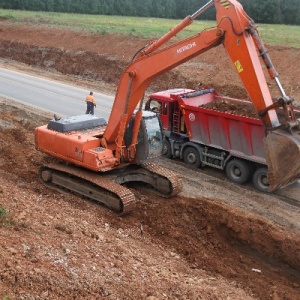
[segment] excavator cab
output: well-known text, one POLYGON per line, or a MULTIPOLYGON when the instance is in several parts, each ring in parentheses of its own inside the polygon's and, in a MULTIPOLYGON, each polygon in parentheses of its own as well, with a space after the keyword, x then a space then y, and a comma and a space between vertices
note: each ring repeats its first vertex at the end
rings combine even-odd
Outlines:
MULTIPOLYGON (((138 133, 136 148, 136 154, 134 159, 136 164, 141 164, 145 162, 158 157, 162 155, 163 143, 163 139, 161 123, 159 117, 156 113, 148 111, 143 111, 143 115, 140 123, 140 127, 138 133)), ((127 127, 125 134, 125 144, 128 149, 132 142, 132 137, 135 119, 134 115, 127 127)))

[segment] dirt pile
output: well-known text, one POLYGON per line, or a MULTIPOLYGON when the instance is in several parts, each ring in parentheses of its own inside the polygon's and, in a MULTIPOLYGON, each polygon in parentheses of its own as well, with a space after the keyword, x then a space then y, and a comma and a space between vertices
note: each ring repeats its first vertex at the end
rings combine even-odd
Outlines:
POLYGON ((202 107, 223 112, 231 113, 236 115, 249 117, 258 118, 257 112, 251 103, 234 103, 231 101, 222 99, 217 99, 213 101, 213 102, 202 105, 202 107))

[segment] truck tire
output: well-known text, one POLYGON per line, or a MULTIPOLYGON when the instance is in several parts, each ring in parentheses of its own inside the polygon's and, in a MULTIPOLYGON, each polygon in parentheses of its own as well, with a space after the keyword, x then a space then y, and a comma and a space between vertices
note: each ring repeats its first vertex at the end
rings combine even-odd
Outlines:
POLYGON ((259 191, 264 193, 268 192, 269 183, 267 178, 268 170, 266 167, 262 167, 262 168, 257 169, 254 174, 252 179, 254 187, 259 191))
POLYGON ((164 157, 168 158, 172 158, 172 152, 171 145, 169 140, 165 139, 163 143, 163 153, 164 157))
POLYGON ((188 147, 184 150, 183 155, 183 159, 186 164, 193 167, 198 168, 201 166, 201 162, 200 155, 197 149, 193 147, 188 147))
POLYGON ((226 174, 227 178, 234 182, 239 184, 243 184, 249 181, 250 181, 252 173, 251 170, 252 169, 250 165, 245 161, 240 159, 233 159, 227 163, 226 168, 226 174))

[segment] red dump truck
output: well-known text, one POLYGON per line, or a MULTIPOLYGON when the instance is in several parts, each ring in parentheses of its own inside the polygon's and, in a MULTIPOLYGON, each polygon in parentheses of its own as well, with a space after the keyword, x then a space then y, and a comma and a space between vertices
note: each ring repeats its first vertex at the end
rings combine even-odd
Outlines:
POLYGON ((251 102, 220 96, 212 88, 206 88, 197 91, 188 89, 172 89, 151 94, 145 106, 145 110, 150 110, 159 113, 164 131, 165 138, 164 147, 164 155, 169 158, 181 158, 188 166, 199 167, 210 166, 218 169, 225 170, 227 177, 235 183, 243 184, 251 180, 256 189, 266 193, 268 189, 268 181, 267 177, 268 171, 264 153, 263 142, 265 135, 265 129, 251 102))

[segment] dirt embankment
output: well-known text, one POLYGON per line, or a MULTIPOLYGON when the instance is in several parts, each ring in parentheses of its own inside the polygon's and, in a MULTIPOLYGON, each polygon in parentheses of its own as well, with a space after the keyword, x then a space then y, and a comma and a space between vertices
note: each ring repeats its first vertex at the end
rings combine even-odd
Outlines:
MULTIPOLYGON (((96 204, 68 194, 61 194, 46 188, 37 180, 38 168, 48 158, 35 150, 33 130, 36 126, 44 124, 49 118, 38 111, 2 100, 0 104, 0 224, 1 228, 0 259, 0 297, 12 299, 159 299, 270 299, 274 300, 283 299, 297 300, 300 293, 300 238, 299 207, 291 205, 284 197, 258 193, 248 186, 238 186, 229 182, 218 172, 214 178, 201 170, 189 170, 180 162, 161 159, 158 163, 182 173, 185 187, 180 195, 168 200, 159 197, 140 187, 134 190, 138 201, 137 210, 124 217, 119 217, 96 204)), ((114 88, 119 77, 135 50, 144 45, 146 41, 110 36, 89 36, 85 34, 48 29, 17 27, 4 22, 0 38, 0 56, 65 74, 77 75, 71 80, 103 85, 114 88)), ((200 81, 220 88, 225 94, 238 97, 244 93, 238 82, 228 72, 224 56, 215 48, 211 54, 204 55, 202 60, 195 60, 156 80, 152 89, 180 86, 190 87, 200 81)), ((296 58, 295 49, 271 48, 283 71, 285 66, 279 54, 296 58)), ((291 73, 286 82, 291 90, 299 94, 295 73, 291 73)), ((296 72, 296 63, 290 67, 296 72)))
MULTIPOLYGON (((95 80, 109 84, 114 90, 122 73, 136 52, 151 41, 144 40, 126 36, 98 35, 89 35, 85 32, 60 30, 56 28, 48 28, 16 26, 1 20, 0 57, 12 59, 33 66, 37 66, 51 70, 55 70, 66 75, 76 75, 88 80, 95 80)), ((176 87, 197 88, 198 84, 213 86, 221 95, 247 99, 247 95, 223 47, 219 46, 205 53, 161 76, 152 83, 150 88, 155 91, 176 87)), ((268 51, 276 68, 280 75, 281 82, 287 94, 291 96, 296 100, 300 100, 300 88, 298 79, 300 55, 297 48, 269 46, 268 51)), ((281 96, 274 81, 269 79, 266 73, 266 77, 273 97, 281 96)))
POLYGON ((46 122, 50 118, 19 105, 14 106, 2 100, 0 120, 0 150, 2 154, 0 161, 0 208, 1 214, 0 279, 0 296, 12 299, 80 299, 229 299, 297 299, 300 289, 299 228, 297 221, 297 208, 282 202, 283 198, 260 194, 246 187, 236 187, 220 178, 213 178, 196 170, 187 170, 182 163, 173 164, 165 159, 158 162, 184 174, 184 190, 180 195, 168 200, 161 198, 139 186, 135 191, 138 201, 137 209, 131 214, 121 218, 96 204, 72 195, 59 193, 45 188, 38 180, 38 169, 48 158, 35 150, 33 132, 35 127, 46 122), (257 198, 257 203, 250 199, 257 198))

